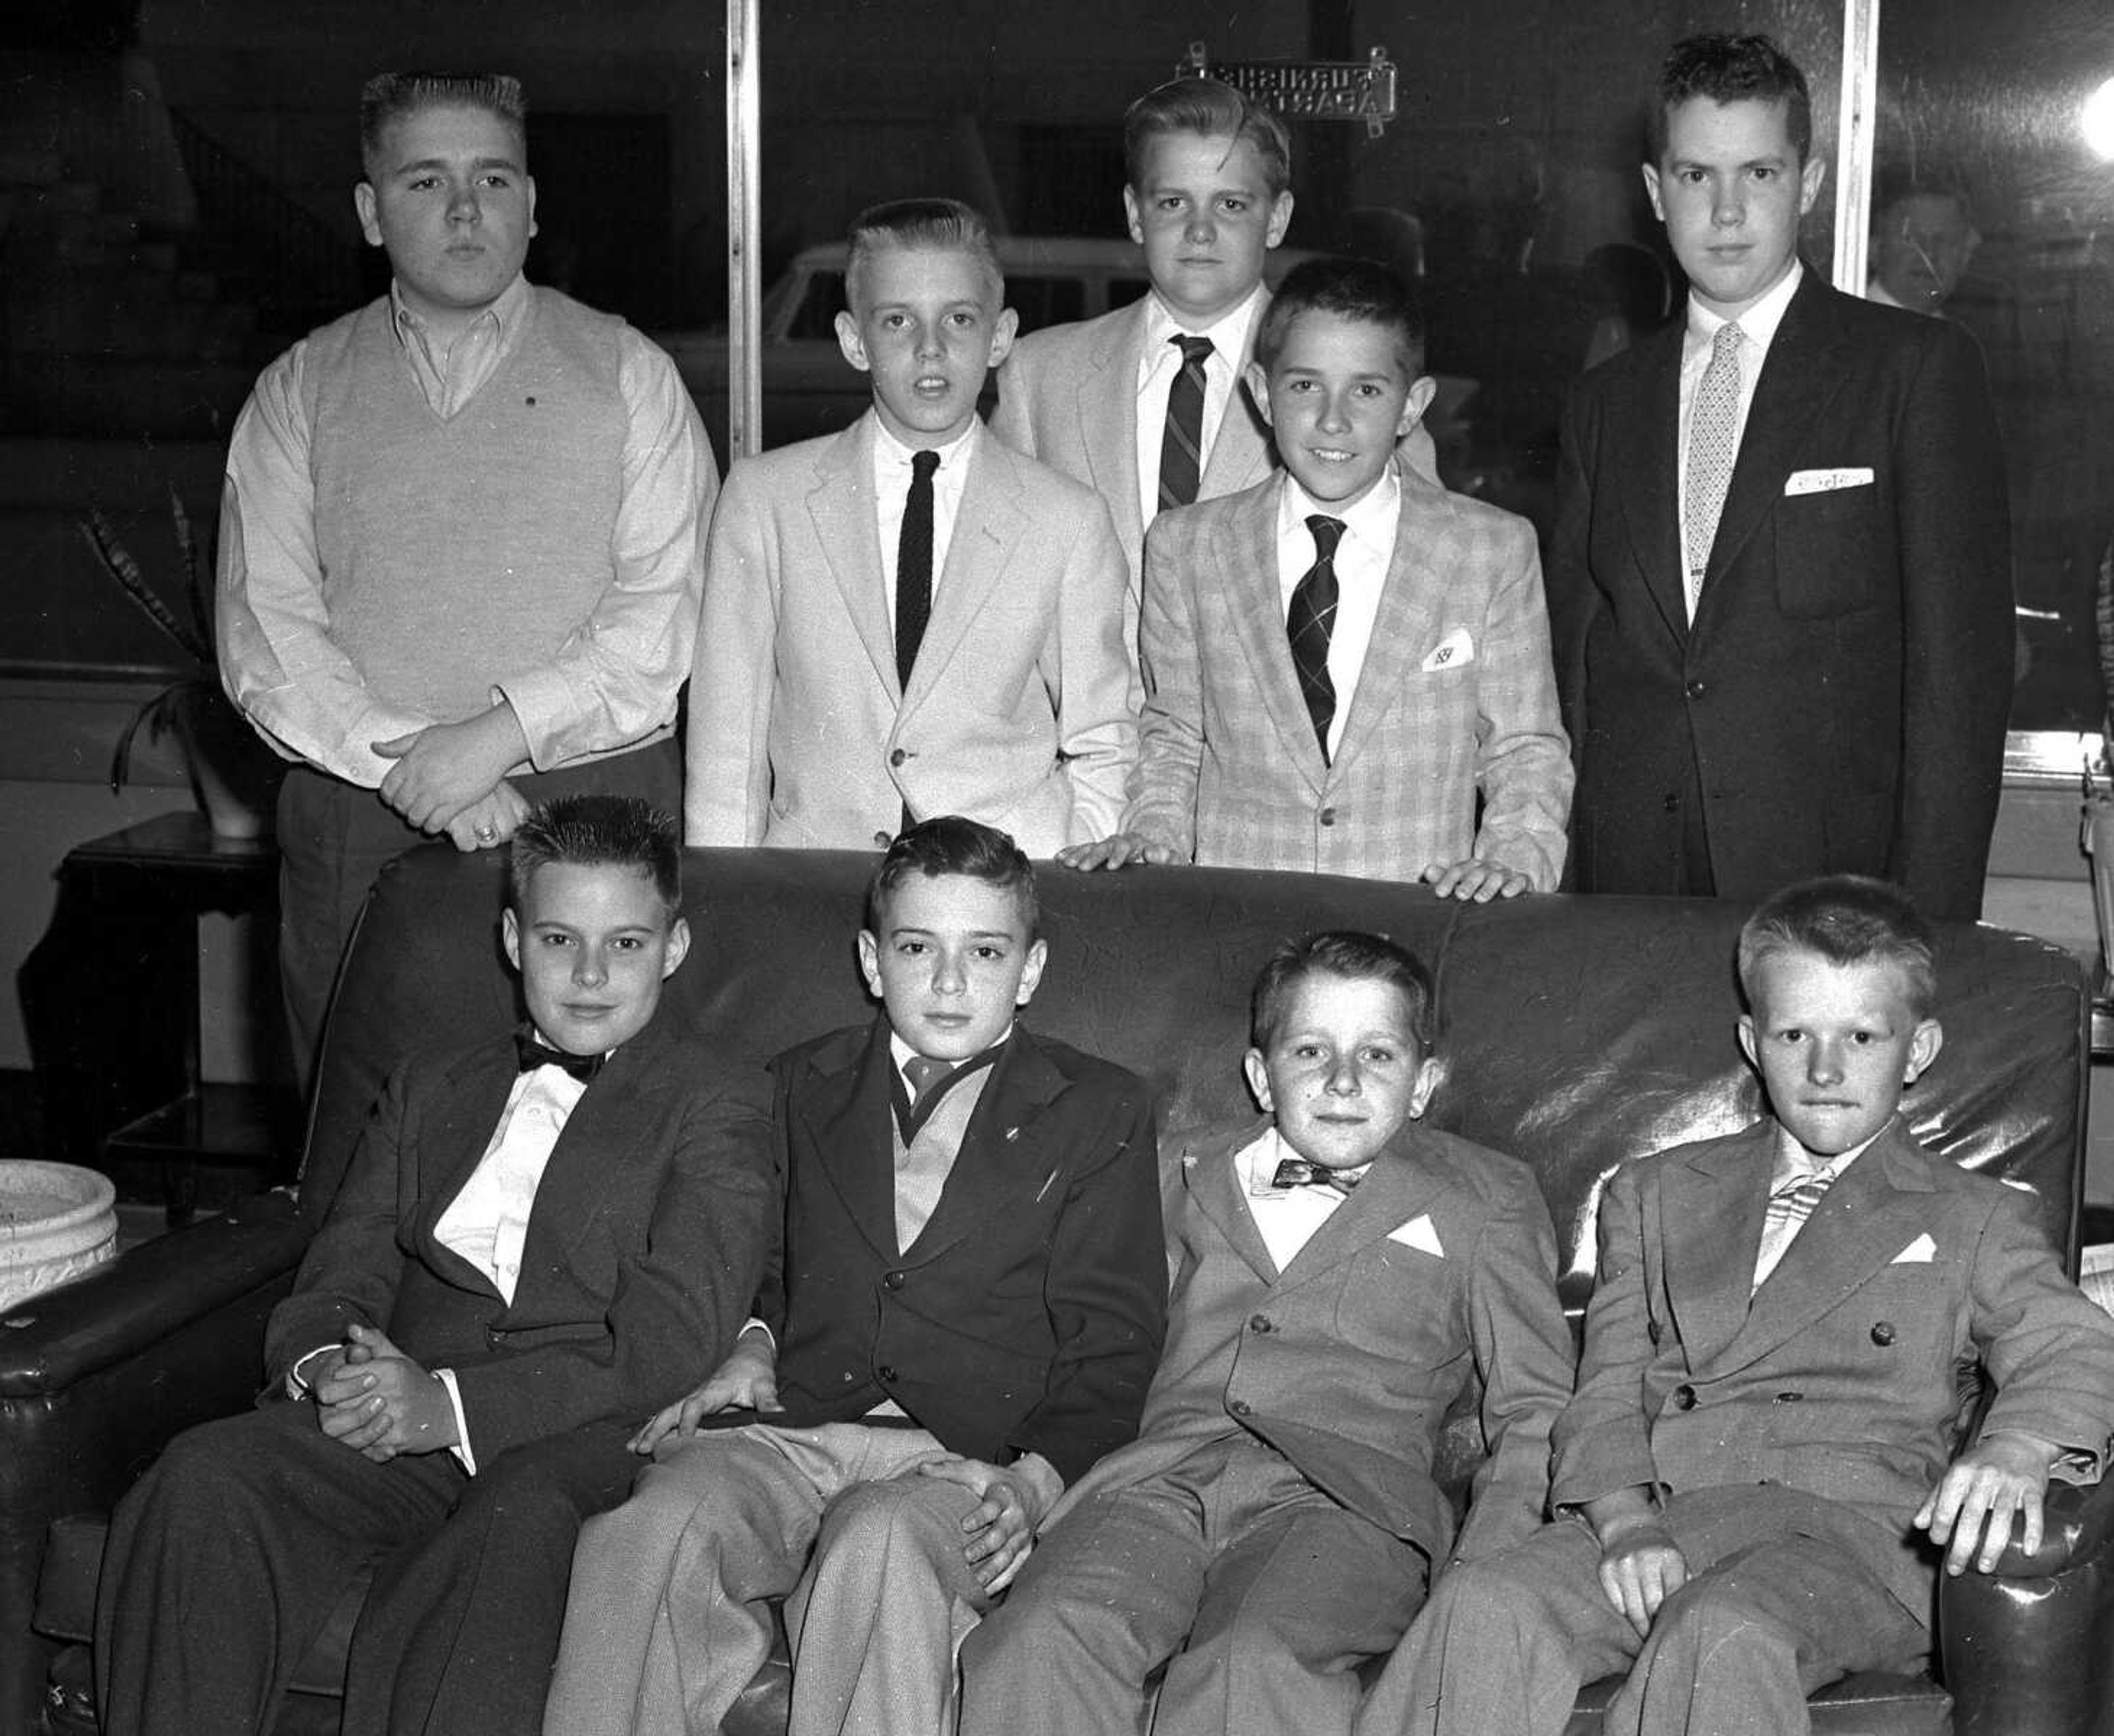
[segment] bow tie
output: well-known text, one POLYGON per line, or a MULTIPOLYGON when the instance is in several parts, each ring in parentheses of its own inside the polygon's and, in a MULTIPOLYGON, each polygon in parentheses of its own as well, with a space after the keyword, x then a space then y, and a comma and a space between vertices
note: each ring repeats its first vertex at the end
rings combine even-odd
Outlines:
POLYGON ((548 1046, 526 1028, 516 1031, 519 1071, 527 1072, 545 1066, 556 1066, 583 1084, 589 1082, 603 1066, 606 1057, 599 1053, 588 1056, 574 1055, 548 1046))
POLYGON ((1281 1159, 1272 1175, 1271 1186, 1274 1190, 1306 1186, 1325 1187, 1346 1195, 1362 1180, 1366 1170, 1361 1167, 1353 1173, 1334 1170, 1296 1157, 1281 1159))

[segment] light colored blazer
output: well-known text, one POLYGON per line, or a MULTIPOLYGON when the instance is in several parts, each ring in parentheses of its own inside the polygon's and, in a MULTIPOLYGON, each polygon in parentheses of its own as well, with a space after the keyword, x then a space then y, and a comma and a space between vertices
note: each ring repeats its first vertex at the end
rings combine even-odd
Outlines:
POLYGON ((1767 1119, 1732 1136, 1674 1149, 1621 1168, 1599 1208, 1599 1280, 1589 1308, 1577 1394, 1555 1428, 1554 1500, 1566 1505, 1655 1480, 1674 1492, 1770 1481, 1846 1505, 1878 1525, 1875 1565, 1912 1610, 1927 1606, 1932 1560, 1909 1521, 1956 1453, 1961 1418, 1958 1369, 1979 1362, 1997 1391, 1984 1428, 2020 1428, 2087 1456, 2086 1476, 2099 1473, 2114 1420, 2114 1324, 2065 1278, 2040 1227, 2033 1197, 1925 1153, 1899 1119, 1841 1176, 1750 1303, 1777 1135, 1767 1119))
MULTIPOLYGON (((1145 527, 1141 517, 1137 434, 1137 377, 1146 333, 1150 296, 1094 319, 1044 329, 1020 338, 997 374, 999 400, 991 419, 991 430, 1011 445, 1094 488, 1105 503, 1128 562, 1132 590, 1130 607, 1134 642, 1145 527)), ((1270 432, 1244 381, 1238 378, 1199 483, 1199 500, 1238 493, 1266 479, 1278 463, 1270 432)), ((1406 466, 1435 480, 1435 454, 1430 437, 1420 425, 1401 444, 1406 466)), ((1251 336, 1259 331, 1270 299, 1266 290, 1250 327, 1251 336)), ((1242 372, 1251 357, 1238 359, 1242 372)))
POLYGON ((1139 767, 1124 827, 1206 865, 1308 870, 1414 881, 1427 866, 1480 854, 1526 875, 1536 890, 1553 890, 1562 870, 1572 771, 1558 707, 1534 532, 1525 521, 1402 472, 1401 522, 1374 629, 1334 762, 1325 761, 1302 696, 1288 644, 1277 563, 1278 478, 1233 497, 1161 514, 1148 536, 1140 658, 1146 688, 1139 767))
POLYGON ((977 429, 953 535, 907 692, 899 684, 872 489, 872 413, 846 431, 745 459, 730 475, 712 523, 688 722, 684 819, 689 843, 867 848, 895 834, 905 806, 916 818, 956 812, 1007 830, 1032 856, 1105 835, 1117 825, 1137 745, 1132 665, 1122 638, 1124 566, 1103 507, 1088 491, 977 429))
POLYGON ((1204 1443, 1246 1428, 1284 1454, 1307 1480, 1355 1513, 1440 1563, 1454 1544, 1454 1515, 1430 1473, 1443 1419, 1466 1395, 1486 1452, 1457 1555, 1487 1554, 1530 1534, 1544 1519, 1549 1426, 1571 1391, 1573 1345, 1555 1291, 1555 1245, 1547 1209, 1531 1172, 1515 1161, 1436 1131, 1407 1126, 1282 1273, 1275 1267, 1239 1190, 1232 1156, 1263 1130, 1256 1122, 1163 1141, 1163 1201, 1172 1278, 1168 1336, 1136 1442, 1113 1451, 1067 1494, 1056 1514, 1090 1495, 1123 1488, 1172 1468, 1204 1443))

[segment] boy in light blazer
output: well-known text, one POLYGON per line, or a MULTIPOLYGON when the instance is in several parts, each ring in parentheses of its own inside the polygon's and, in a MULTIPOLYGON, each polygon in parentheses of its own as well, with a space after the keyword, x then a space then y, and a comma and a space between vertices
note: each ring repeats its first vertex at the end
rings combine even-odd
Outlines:
MULTIPOLYGON (((1142 253, 1151 290, 1137 302, 1092 319, 1050 327, 1020 338, 1000 369, 991 429, 1008 442, 1096 489, 1106 504, 1129 568, 1128 642, 1135 646, 1144 534, 1160 509, 1240 492, 1266 479, 1276 462, 1266 422, 1247 377, 1256 335, 1271 298, 1264 281, 1266 255, 1283 240, 1293 214, 1289 135, 1281 120, 1216 79, 1183 76, 1156 88, 1133 103, 1124 116, 1126 227, 1142 253)), ((1403 439, 1403 459, 1428 479, 1438 474, 1430 436, 1418 424, 1403 439)))
POLYGON ((1383 937, 1338 931, 1282 946, 1256 982, 1246 1074, 1269 1122, 1220 1128, 1164 1144, 1162 1181, 1172 1281, 1168 1339, 1136 1443, 1114 1451, 1068 1494, 1006 1601, 964 1642, 962 1736, 1059 1736, 1145 1729, 1149 1674, 1167 1666, 1151 1723, 1157 1736, 1270 1736, 1348 1731, 1361 1692, 1356 1665, 1393 1647, 1442 1563, 1488 1553, 1532 1533, 1544 1514, 1549 1427, 1572 1387, 1572 1341, 1555 1292, 1555 1242, 1532 1174, 1514 1161, 1416 1124, 1441 1073, 1432 1052, 1433 986, 1421 962, 1383 937), (1485 1452, 1462 1528, 1432 1473, 1443 1424, 1467 1414, 1485 1452))
POLYGON ((685 825, 689 843, 869 848, 931 814, 957 813, 1009 832, 1032 856, 1103 837, 1117 825, 1136 745, 1134 674, 1123 636, 1124 564, 1100 501, 1088 491, 989 436, 975 411, 987 369, 1006 355, 1016 324, 987 229, 977 212, 950 200, 916 199, 872 208, 853 223, 838 336, 848 361, 872 377, 874 409, 849 430, 746 460, 734 468, 713 521, 687 733, 685 825))
POLYGON ((1250 377, 1270 422, 1285 472, 1242 494, 1165 514, 1147 536, 1141 658, 1146 692, 1139 766, 1120 834, 1059 853, 1075 868, 1178 862, 1329 872, 1432 884, 1439 894, 1479 900, 1554 888, 1562 868, 1572 774, 1558 702, 1535 535, 1526 522, 1430 483, 1398 462, 1396 445, 1429 406, 1435 383, 1423 372, 1424 322, 1410 295, 1385 268, 1361 260, 1322 258, 1289 273, 1264 319, 1250 377))
POLYGON ((1929 1657, 1936 1572, 1989 1571, 2017 1531, 2029 1552, 2039 1546, 2048 1479, 2096 1480, 2114 1427, 2114 1324, 2063 1277, 2029 1195, 1924 1151, 1897 1112, 1904 1090, 1938 1055, 1931 933, 1904 893, 1886 882, 1839 875, 1799 884, 1767 900, 1742 929, 1737 963, 1748 1008, 1738 1030, 1773 1112, 1744 1131, 1624 1164, 1599 1204, 1599 1279, 1588 1311, 1576 1395, 1556 1425, 1551 1496, 1562 1518, 1517 1548, 1444 1578, 1361 1715, 1359 1736, 1559 1736, 1581 1683, 1627 1670, 1606 1727, 1643 1736, 1793 1736, 1809 1729, 1808 1693, 1858 1670, 1920 1671, 1929 1657), (1977 1366, 1995 1391, 1973 1445, 1958 1446, 1977 1366))

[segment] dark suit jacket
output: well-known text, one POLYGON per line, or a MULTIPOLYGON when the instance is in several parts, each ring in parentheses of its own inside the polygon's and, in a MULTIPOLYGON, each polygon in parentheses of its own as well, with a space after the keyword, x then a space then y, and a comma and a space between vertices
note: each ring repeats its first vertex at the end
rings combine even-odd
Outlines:
POLYGON ((1958 327, 1839 295, 1809 272, 1789 304, 1758 382, 1692 629, 1685 619, 1677 467, 1682 322, 1584 376, 1568 406, 1547 587, 1565 715, 1579 766, 1573 858, 1581 890, 1655 893, 1678 889, 1685 804, 1700 789, 1717 894, 1747 901, 1814 873, 1851 870, 1901 880, 1933 916, 1979 915, 2011 693, 2014 636, 2005 473, 1979 351, 1958 327), (1811 472, 1870 472, 1865 485, 1814 488, 1811 472))
POLYGON ((412 1059, 391 1076, 290 1296, 274 1310, 267 1333, 267 1367, 276 1380, 295 1359, 340 1338, 355 1321, 380 1327, 413 1359, 455 1372, 472 1445, 481 1463, 510 1447, 604 1418, 643 1417, 698 1382, 729 1351, 753 1296, 775 1203, 763 1073, 722 1064, 651 1027, 616 1052, 579 1101, 551 1153, 533 1201, 514 1301, 509 1305, 487 1277, 435 1238, 435 1225, 483 1157, 518 1073, 510 1037, 450 1056, 412 1059))
POLYGON ((1515 1161, 1444 1133, 1412 1126, 1400 1132, 1357 1189, 1279 1272, 1238 1187, 1232 1157, 1262 1130, 1251 1122, 1169 1141, 1164 1188, 1174 1291, 1169 1340, 1137 1441, 1107 1457, 1059 1507, 1165 1473, 1206 1443, 1245 1428, 1278 1449, 1308 1481, 1353 1512, 1442 1563, 1455 1540, 1453 1511, 1431 1474, 1440 1428, 1457 1400, 1472 1402, 1485 1451, 1458 1554, 1483 1556, 1529 1535, 1545 1517, 1550 1424, 1571 1392, 1573 1345, 1555 1290, 1556 1248, 1547 1208, 1531 1171, 1515 1161))
POLYGON ((1928 1608, 1932 1559, 1909 1521, 1956 1452, 1965 1375, 1979 1363, 1996 1389, 1984 1432, 2016 1428, 2089 1455, 2098 1475, 2114 1423, 2114 1324, 2062 1276, 2028 1194, 1926 1154, 1898 1120, 1842 1175, 1749 1304, 1774 1151, 1775 1123, 1766 1119, 1735 1135, 1673 1149, 1618 1170, 1599 1205, 1599 1278, 1589 1309, 1576 1396, 1557 1424, 1553 1500, 1567 1505, 1655 1479, 1676 1493, 1700 1487, 1776 1482, 1837 1502, 1874 1522, 1878 1567, 1910 1610, 1928 1608))
POLYGON ((787 1194, 782 1259, 770 1263, 758 1313, 779 1333, 778 1392, 789 1425, 855 1419, 888 1397, 951 1450, 996 1464, 1037 1451, 1070 1482, 1110 1448, 1132 1437, 1160 1345, 1166 1312, 1153 1118, 1146 1086, 1127 1071, 1015 1026, 968 1123, 956 1161, 931 1217, 907 1253, 896 1249, 890 1097, 893 1067, 885 1020, 812 1040, 779 1058, 776 1130, 787 1194))

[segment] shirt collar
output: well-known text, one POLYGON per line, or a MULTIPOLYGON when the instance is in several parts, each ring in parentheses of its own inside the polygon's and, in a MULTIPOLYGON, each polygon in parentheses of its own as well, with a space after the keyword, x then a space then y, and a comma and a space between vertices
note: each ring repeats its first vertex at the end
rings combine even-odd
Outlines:
POLYGON ((1826 1170, 1833 1179, 1839 1179, 1851 1164, 1864 1154, 1887 1131, 1884 1127, 1854 1148, 1824 1162, 1817 1162, 1779 1122, 1769 1188, 1772 1195, 1826 1170))
MULTIPOLYGON (((486 319, 492 322, 502 343, 511 340, 525 308, 530 291, 524 276, 518 271, 513 280, 495 300, 481 311, 463 328, 465 334, 486 319)), ((391 327, 401 344, 416 332, 421 342, 432 345, 435 336, 431 322, 405 302, 399 283, 392 276, 389 292, 392 315, 391 327)))
MULTIPOLYGON (((1279 1162, 1298 1155, 1284 1140, 1280 1132, 1273 1124, 1236 1154, 1237 1179, 1244 1192, 1251 1195, 1264 1196, 1291 1193, 1292 1190, 1274 1188, 1273 1180, 1279 1162)), ((1371 1163, 1339 1172, 1346 1180, 1355 1181, 1364 1177, 1373 1166, 1371 1163)))
MULTIPOLYGON (((1736 318, 1745 339, 1766 352, 1805 274, 1802 263, 1795 258, 1789 271, 1762 299, 1736 318)), ((1728 322, 1727 319, 1704 307, 1691 292, 1686 306, 1686 344, 1689 354, 1699 348, 1709 349, 1719 328, 1728 322)))
MULTIPOLYGON (((888 427, 877 412, 872 410, 877 460, 885 467, 907 473, 911 471, 915 452, 924 448, 913 448, 904 444, 888 427)), ((966 455, 966 445, 976 432, 977 423, 975 418, 954 440, 930 449, 940 454, 939 472, 947 473, 956 455, 966 455)))
POLYGON ((1165 363, 1164 358, 1173 355, 1169 340, 1178 335, 1207 336, 1213 341, 1215 358, 1221 356, 1237 371, 1248 358, 1251 330, 1265 290, 1260 281, 1247 298, 1201 330, 1182 322, 1155 290, 1148 294, 1143 360, 1148 373, 1165 363))
MULTIPOLYGON (((905 1043, 891 1028, 890 1037, 890 1048, 893 1063, 899 1075, 904 1074, 907 1062, 919 1053, 905 1043)), ((1009 1042, 1017 1026, 1016 1022, 1009 1022, 1006 1029, 989 1048, 996 1048, 1009 1042)))
POLYGON ((1400 509, 1401 488, 1398 461, 1392 459, 1382 477, 1364 496, 1348 508, 1316 504, 1288 470, 1284 474, 1279 513, 1279 528, 1281 539, 1296 533, 1306 537, 1307 517, 1319 515, 1338 519, 1346 525, 1345 537, 1376 549, 1389 548, 1400 509))

